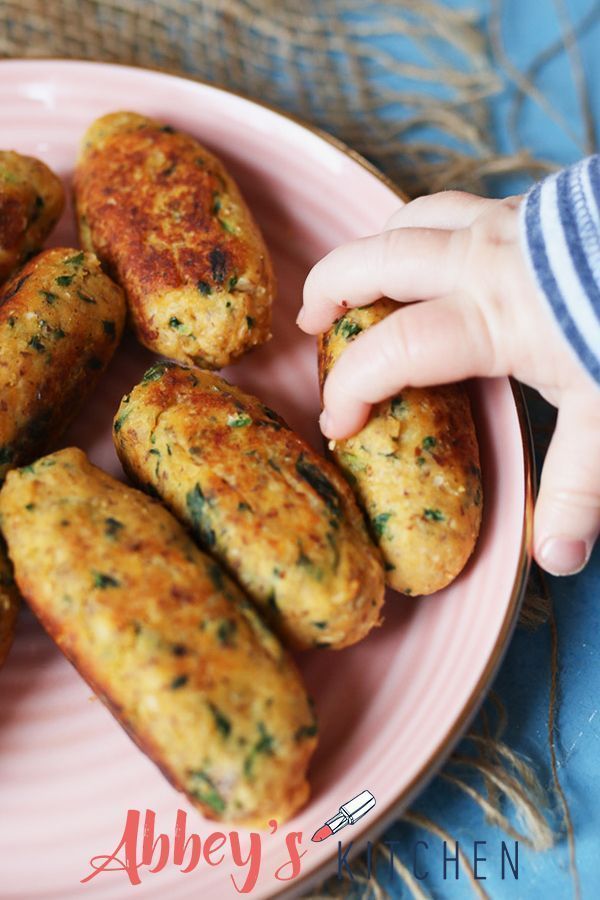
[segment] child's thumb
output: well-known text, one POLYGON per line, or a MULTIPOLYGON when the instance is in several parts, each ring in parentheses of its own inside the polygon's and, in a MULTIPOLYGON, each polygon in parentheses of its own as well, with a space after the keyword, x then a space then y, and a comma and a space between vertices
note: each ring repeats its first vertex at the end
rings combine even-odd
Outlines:
POLYGON ((586 564, 600 529, 600 413, 594 410, 594 397, 587 404, 583 396, 568 398, 560 408, 555 432, 547 454, 543 470, 535 514, 534 535, 535 556, 538 563, 551 574, 566 575, 579 571, 586 564))

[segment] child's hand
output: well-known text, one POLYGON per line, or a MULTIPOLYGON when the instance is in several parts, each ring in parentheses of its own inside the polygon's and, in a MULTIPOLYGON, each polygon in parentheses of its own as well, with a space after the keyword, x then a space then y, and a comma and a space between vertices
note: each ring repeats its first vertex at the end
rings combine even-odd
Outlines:
POLYGON ((333 250, 312 269, 304 287, 304 305, 297 322, 303 330, 313 335, 327 329, 346 307, 364 306, 385 295, 407 305, 353 340, 331 372, 325 385, 321 429, 328 438, 342 438, 357 432, 367 419, 371 405, 385 399, 407 386, 435 385, 477 376, 514 376, 536 389, 559 410, 556 428, 544 466, 535 514, 534 547, 537 563, 554 574, 570 574, 584 567, 600 529, 600 390, 574 354, 536 286, 520 245, 518 212, 521 197, 493 201, 453 191, 417 199, 396 212, 381 233, 355 241, 333 250))

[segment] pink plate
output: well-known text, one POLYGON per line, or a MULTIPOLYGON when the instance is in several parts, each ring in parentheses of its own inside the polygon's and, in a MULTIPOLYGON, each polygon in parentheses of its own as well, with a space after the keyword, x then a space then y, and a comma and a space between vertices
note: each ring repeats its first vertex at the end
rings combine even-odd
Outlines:
MULTIPOLYGON (((531 508, 530 462, 523 412, 507 379, 474 383, 472 393, 481 445, 485 486, 485 516, 477 553, 462 576, 447 590, 425 600, 388 597, 385 625, 356 647, 340 652, 313 652, 301 657, 301 668, 315 698, 321 725, 321 741, 312 769, 312 800, 294 821, 263 837, 260 872, 251 896, 268 897, 284 890, 299 892, 333 869, 338 839, 312 844, 309 837, 340 805, 366 788, 376 796, 376 808, 339 836, 356 847, 376 834, 411 800, 447 756, 482 700, 511 634, 528 566, 527 542, 531 508), (285 835, 301 831, 301 873, 290 881, 277 880, 275 872, 287 859, 285 835)), ((303 280, 311 264, 339 242, 378 230, 401 201, 393 186, 363 160, 333 140, 278 113, 223 90, 158 73, 90 62, 0 62, 1 146, 41 157, 69 183, 82 132, 97 115, 124 108, 155 116, 194 134, 224 157, 258 219, 273 254, 280 287, 272 342, 227 373, 280 411, 296 429, 320 449, 315 346, 294 327, 303 280)), ((58 651, 28 611, 23 612, 11 656, 0 676, 0 894, 3 898, 156 897, 219 899, 236 896, 246 870, 234 864, 228 828, 223 863, 211 866, 204 857, 194 870, 184 875, 171 857, 161 872, 140 868, 141 884, 133 888, 125 871, 104 871, 83 885, 92 858, 116 850, 128 810, 155 810, 157 829, 173 837, 177 809, 188 812, 187 828, 204 839, 219 828, 201 817, 133 744, 58 651)), ((140 376, 151 357, 128 337, 100 387, 64 443, 77 443, 111 473, 122 475, 111 444, 110 423, 119 399, 140 376)), ((75 244, 71 208, 52 237, 52 244, 75 244)), ((241 831, 243 850, 250 837, 241 831)))

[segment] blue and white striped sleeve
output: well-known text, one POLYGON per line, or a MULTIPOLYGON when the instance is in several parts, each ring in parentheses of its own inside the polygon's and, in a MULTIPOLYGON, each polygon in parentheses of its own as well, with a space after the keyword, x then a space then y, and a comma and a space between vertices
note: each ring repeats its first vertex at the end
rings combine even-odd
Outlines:
POLYGON ((528 192, 521 207, 520 222, 522 244, 538 285, 559 325, 580 360, 595 380, 600 384, 600 155, 594 155, 541 181, 528 192))

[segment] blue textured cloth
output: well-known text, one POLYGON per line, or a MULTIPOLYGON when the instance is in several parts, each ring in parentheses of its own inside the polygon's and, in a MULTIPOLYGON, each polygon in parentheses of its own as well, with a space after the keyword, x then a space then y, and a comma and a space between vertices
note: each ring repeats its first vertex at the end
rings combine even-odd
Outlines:
POLYGON ((521 231, 523 245, 538 285, 554 316, 578 357, 595 380, 600 383, 600 155, 594 155, 541 181, 529 191, 521 208, 521 231))

